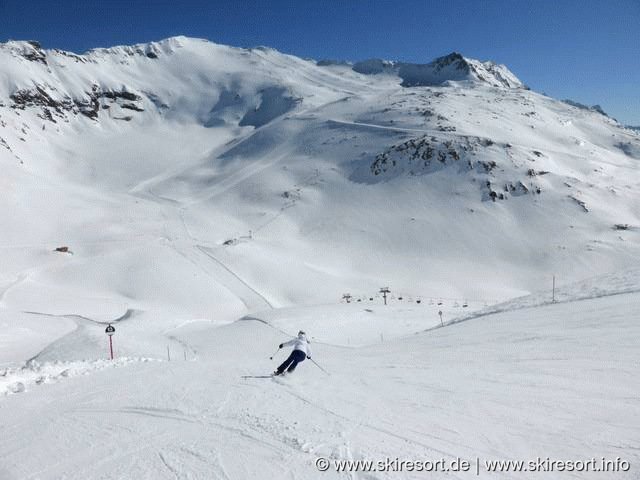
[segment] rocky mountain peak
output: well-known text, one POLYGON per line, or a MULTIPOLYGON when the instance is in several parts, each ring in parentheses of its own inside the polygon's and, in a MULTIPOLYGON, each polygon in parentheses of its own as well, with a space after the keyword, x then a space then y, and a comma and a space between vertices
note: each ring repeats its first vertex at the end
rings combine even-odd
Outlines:
POLYGON ((387 74, 399 76, 404 87, 428 86, 438 86, 450 81, 463 81, 507 88, 523 88, 524 84, 504 65, 499 65, 491 61, 480 61, 467 58, 456 51, 445 56, 440 57, 427 64, 421 64, 402 62, 397 62, 379 59, 370 59, 353 64, 353 70, 359 73, 370 75, 379 74, 387 74))
POLYGON ((36 41, 15 41, 11 40, 4 43, 0 43, 0 50, 8 51, 12 55, 16 57, 22 57, 27 60, 39 62, 47 65, 46 57, 46 53, 42 48, 40 43, 36 41))

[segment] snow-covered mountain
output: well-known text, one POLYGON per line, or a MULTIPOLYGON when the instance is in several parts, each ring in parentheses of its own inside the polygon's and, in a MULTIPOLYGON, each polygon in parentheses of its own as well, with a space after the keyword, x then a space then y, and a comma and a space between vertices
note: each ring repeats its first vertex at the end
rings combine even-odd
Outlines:
POLYGON ((121 293, 128 300, 148 299, 151 292, 140 292, 137 281, 122 280, 131 263, 147 262, 150 273, 160 268, 157 258, 184 257, 179 269, 155 276, 158 284, 152 291, 185 305, 181 287, 196 297, 187 303, 210 306, 195 293, 213 292, 237 306, 235 314, 248 308, 332 301, 346 292, 367 295, 384 284, 415 295, 489 299, 546 288, 552 275, 574 280, 634 262, 638 252, 636 195, 639 136, 606 116, 531 92, 505 67, 452 54, 425 65, 372 62, 351 65, 304 60, 266 48, 245 50, 182 37, 147 44, 93 50, 83 55, 41 48, 34 42, 7 42, 0 47, 0 140, 5 190, 3 243, 15 267, 4 271, 7 284, 25 276, 35 256, 50 255, 56 266, 38 271, 40 287, 60 289, 59 271, 78 288, 121 293), (240 293, 221 277, 236 273, 250 293, 240 293), (64 243, 76 254, 62 259, 49 252, 64 243))
MULTIPOLYGON (((527 89, 507 67, 452 54, 423 65, 374 60, 357 63, 305 60, 267 48, 239 49, 181 36, 147 44, 93 50, 82 55, 42 48, 35 42, 8 42, 0 45, 0 479, 315 478, 326 459, 329 478, 424 478, 417 470, 339 471, 338 461, 432 461, 469 461, 471 471, 447 471, 449 478, 498 478, 484 462, 494 460, 583 463, 571 472, 578 479, 589 461, 589 478, 637 478, 638 336, 640 135, 594 108, 556 100, 527 89), (285 356, 274 348, 302 327, 313 340, 313 358, 286 379, 241 379, 240 375, 268 373, 285 356), (115 362, 107 361, 107 323, 115 325, 115 362)), ((511 470, 499 478, 523 478, 511 470)))
POLYGON ((415 64, 372 59, 356 63, 352 67, 354 71, 365 74, 378 74, 385 73, 399 76, 402 80, 401 85, 405 87, 428 86, 439 86, 451 81, 465 81, 490 85, 498 87, 515 88, 524 88, 524 84, 504 65, 498 65, 490 61, 481 62, 477 60, 466 58, 455 52, 449 55, 439 58, 428 64, 415 64))

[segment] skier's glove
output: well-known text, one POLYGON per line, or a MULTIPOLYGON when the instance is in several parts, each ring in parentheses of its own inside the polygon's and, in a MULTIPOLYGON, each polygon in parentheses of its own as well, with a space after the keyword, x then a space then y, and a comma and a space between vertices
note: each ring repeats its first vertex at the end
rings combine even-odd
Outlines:
POLYGON ((279 349, 282 349, 283 348, 283 344, 280 344, 279 347, 279 349))
POLYGON ((311 356, 307 355, 307 359, 311 359, 311 356))

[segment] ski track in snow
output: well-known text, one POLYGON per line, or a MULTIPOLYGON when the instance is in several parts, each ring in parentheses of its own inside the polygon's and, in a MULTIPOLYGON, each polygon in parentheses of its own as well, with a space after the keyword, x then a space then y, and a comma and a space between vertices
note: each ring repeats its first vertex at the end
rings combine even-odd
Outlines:
POLYGON ((248 311, 255 311, 274 308, 270 302, 259 292, 245 281, 222 262, 214 256, 214 252, 209 248, 201 245, 197 245, 197 249, 201 251, 207 257, 233 277, 229 281, 224 283, 230 288, 242 299, 246 306, 248 311), (238 285, 234 289, 233 285, 238 285))

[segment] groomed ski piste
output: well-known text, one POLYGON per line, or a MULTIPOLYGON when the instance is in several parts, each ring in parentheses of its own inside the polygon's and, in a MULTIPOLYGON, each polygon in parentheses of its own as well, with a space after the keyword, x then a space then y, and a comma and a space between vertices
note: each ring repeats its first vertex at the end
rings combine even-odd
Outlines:
POLYGON ((267 48, 240 49, 182 37, 147 44, 95 50, 84 55, 44 50, 32 42, 0 43, 0 436, 0 480, 411 479, 640 479, 640 264, 640 213, 637 198, 640 181, 640 136, 597 111, 564 103, 527 89, 505 67, 452 55, 422 67, 369 62, 356 66, 302 60, 267 48), (276 348, 302 329, 310 336, 313 355, 289 375, 275 378, 242 378, 269 375, 290 353, 276 348), (106 326, 115 327, 111 361, 106 326), (380 291, 388 287, 387 305, 380 291))
MULTIPOLYGON (((473 312, 440 327, 428 306, 390 304, 350 305, 271 312, 217 326, 203 321, 187 324, 170 332, 175 344, 173 359, 120 358, 113 361, 32 361, 24 367, 0 370, 1 479, 199 479, 418 478, 434 471, 433 478, 638 478, 638 430, 640 356, 638 352, 640 296, 637 272, 558 289, 554 304, 549 292, 473 312), (304 323, 313 334, 313 357, 328 373, 306 360, 291 374, 274 378, 240 378, 244 375, 267 374, 284 358, 284 351, 269 360, 275 346, 304 323), (334 323, 321 321, 325 317, 351 326, 353 337, 337 334, 334 323)), ((128 335, 127 325, 121 324, 114 339, 128 335)))

